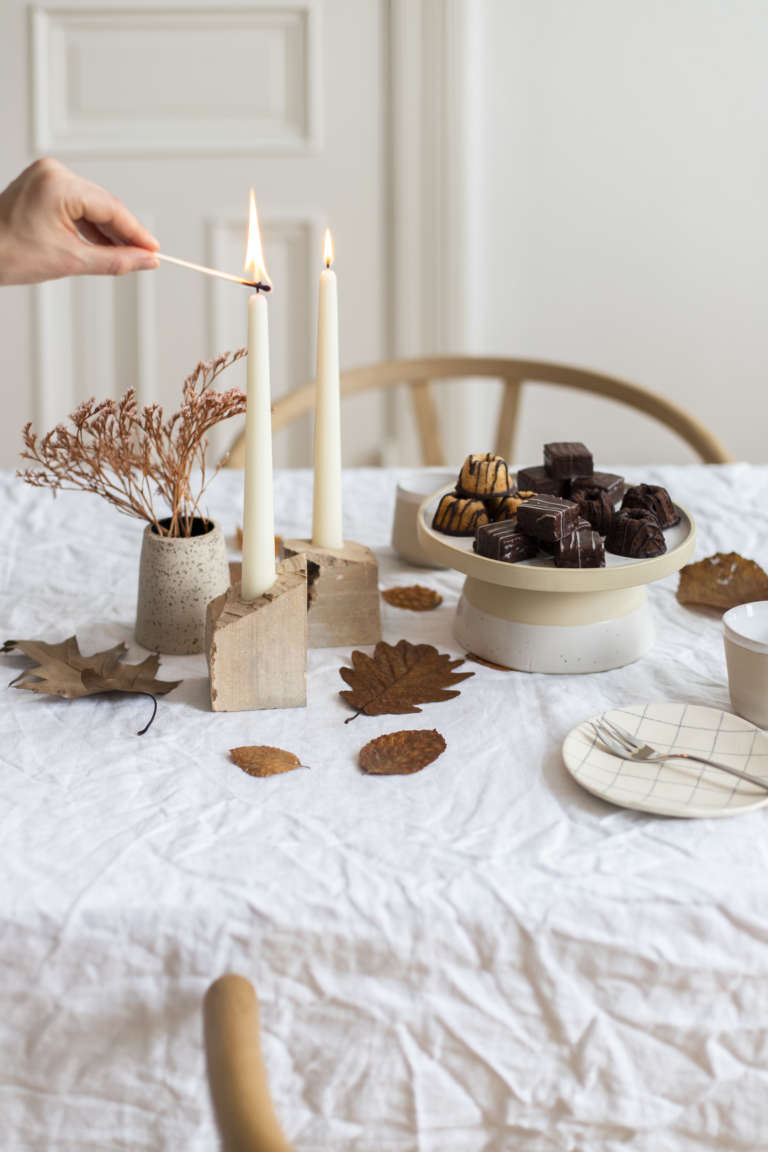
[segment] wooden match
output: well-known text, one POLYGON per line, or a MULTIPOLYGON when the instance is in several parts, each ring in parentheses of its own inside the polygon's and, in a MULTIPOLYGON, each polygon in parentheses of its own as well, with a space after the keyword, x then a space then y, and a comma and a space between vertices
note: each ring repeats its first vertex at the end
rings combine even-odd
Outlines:
POLYGON ((253 281, 231 274, 157 252, 152 253, 158 260, 173 264, 256 289, 260 291, 267 292, 271 290, 271 284, 264 281, 253 281))

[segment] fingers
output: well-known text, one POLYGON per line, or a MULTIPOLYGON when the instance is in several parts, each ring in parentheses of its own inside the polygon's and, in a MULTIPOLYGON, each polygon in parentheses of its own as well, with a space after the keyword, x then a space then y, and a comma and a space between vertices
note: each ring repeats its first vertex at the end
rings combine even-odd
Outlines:
POLYGON ((97 185, 77 180, 68 200, 68 208, 72 221, 85 220, 97 226, 101 232, 115 243, 152 250, 156 250, 159 246, 154 236, 132 215, 121 201, 97 185))
POLYGON ((74 221, 76 229, 80 236, 92 244, 107 245, 111 246, 113 241, 102 233, 96 226, 85 220, 74 221))
POLYGON ((158 262, 155 256, 145 248, 81 242, 82 251, 78 253, 78 273, 88 275, 103 275, 120 276, 130 272, 157 268, 158 262))

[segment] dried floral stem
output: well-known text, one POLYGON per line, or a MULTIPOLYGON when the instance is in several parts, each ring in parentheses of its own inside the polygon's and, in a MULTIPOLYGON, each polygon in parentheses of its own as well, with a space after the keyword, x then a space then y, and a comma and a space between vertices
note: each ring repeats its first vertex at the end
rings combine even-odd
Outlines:
POLYGON ((203 518, 200 500, 224 461, 220 461, 209 475, 206 471, 207 434, 221 421, 245 412, 246 396, 239 388, 220 392, 211 387, 222 371, 248 353, 245 347, 198 364, 184 383, 181 409, 167 417, 158 403, 139 408, 132 388, 119 400, 85 401, 69 416, 73 429, 62 423, 41 437, 25 425, 23 458, 40 466, 17 473, 26 483, 59 491, 87 491, 101 496, 122 512, 148 521, 160 536, 191 536, 195 518, 203 518), (191 475, 196 466, 200 472, 200 487, 192 492, 191 475), (168 507, 169 516, 157 510, 156 499, 168 507))

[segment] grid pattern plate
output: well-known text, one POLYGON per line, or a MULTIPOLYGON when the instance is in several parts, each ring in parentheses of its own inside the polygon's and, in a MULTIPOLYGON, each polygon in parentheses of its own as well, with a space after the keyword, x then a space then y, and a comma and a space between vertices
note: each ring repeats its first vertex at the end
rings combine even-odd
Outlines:
MULTIPOLYGON (((619 806, 671 817, 716 817, 733 815, 768 804, 768 792, 717 769, 679 761, 652 763, 620 759, 604 750, 587 720, 572 730, 563 743, 563 756, 568 771, 586 790, 619 806)), ((670 701, 663 701, 610 710, 591 720, 607 718, 661 751, 675 750, 707 756, 768 781, 768 736, 749 722, 719 709, 670 701)))

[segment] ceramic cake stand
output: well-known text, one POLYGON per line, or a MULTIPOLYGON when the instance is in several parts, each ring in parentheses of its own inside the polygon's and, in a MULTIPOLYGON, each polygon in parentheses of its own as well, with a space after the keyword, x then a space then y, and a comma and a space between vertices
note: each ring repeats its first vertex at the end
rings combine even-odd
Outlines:
POLYGON ((647 598, 647 585, 679 570, 694 555, 695 527, 692 517, 677 504, 681 522, 664 532, 668 551, 657 558, 636 560, 607 554, 605 569, 558 569, 548 556, 511 564, 475 555, 472 538, 449 537, 430 528, 439 497, 451 487, 444 488, 424 501, 418 512, 418 540, 423 550, 434 562, 464 573, 466 577, 456 615, 454 634, 463 649, 485 659, 523 671, 550 673, 589 673, 623 666, 640 658, 653 646, 654 630, 647 598))

